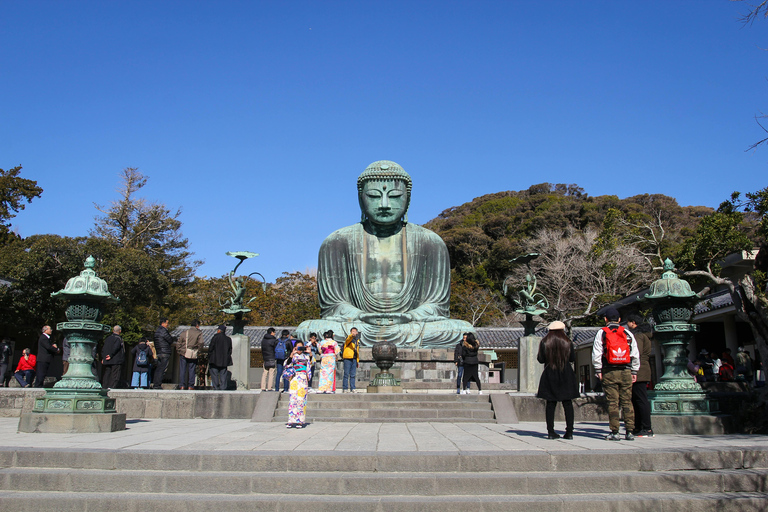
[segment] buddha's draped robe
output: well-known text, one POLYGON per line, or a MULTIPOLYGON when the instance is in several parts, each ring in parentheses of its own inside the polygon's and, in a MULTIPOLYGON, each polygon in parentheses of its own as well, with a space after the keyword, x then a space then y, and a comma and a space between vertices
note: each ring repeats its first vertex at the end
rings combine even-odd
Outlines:
POLYGON ((297 334, 302 339, 307 339, 311 331, 320 334, 330 329, 338 336, 344 337, 353 326, 361 331, 361 343, 366 346, 385 339, 403 347, 453 347, 462 337, 463 333, 475 330, 468 322, 449 319, 450 277, 450 264, 447 249, 441 238, 433 232, 420 226, 406 223, 397 234, 381 238, 367 232, 361 222, 335 231, 322 244, 319 255, 317 280, 322 319, 304 321, 299 327, 297 334), (413 317, 413 322, 387 325, 362 322, 359 317, 363 313, 381 314, 394 313, 408 313, 413 317))

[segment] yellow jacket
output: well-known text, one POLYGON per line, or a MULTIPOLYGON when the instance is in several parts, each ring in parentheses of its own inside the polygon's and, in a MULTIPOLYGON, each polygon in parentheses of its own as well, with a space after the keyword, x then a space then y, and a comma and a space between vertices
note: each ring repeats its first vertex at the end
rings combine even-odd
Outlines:
POLYGON ((355 359, 359 364, 359 340, 355 340, 355 338, 350 334, 346 339, 344 343, 343 351, 342 356, 343 359, 355 359))

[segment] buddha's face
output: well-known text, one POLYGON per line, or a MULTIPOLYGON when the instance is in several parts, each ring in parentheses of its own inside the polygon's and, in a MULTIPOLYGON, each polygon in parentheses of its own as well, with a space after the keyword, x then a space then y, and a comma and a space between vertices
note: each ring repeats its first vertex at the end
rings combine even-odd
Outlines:
POLYGON ((390 225, 400 222, 406 212, 408 204, 408 194, 405 182, 401 180, 369 180, 363 186, 361 197, 361 206, 368 219, 375 224, 390 225))

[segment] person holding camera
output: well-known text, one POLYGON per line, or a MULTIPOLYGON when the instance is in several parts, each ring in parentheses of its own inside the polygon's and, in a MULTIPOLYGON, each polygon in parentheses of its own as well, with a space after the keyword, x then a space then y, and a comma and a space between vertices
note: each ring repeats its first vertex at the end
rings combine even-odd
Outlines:
POLYGON ((305 347, 302 341, 298 339, 290 355, 291 366, 283 372, 290 376, 288 422, 285 428, 296 428, 300 429, 305 427, 305 413, 307 397, 308 383, 308 373, 311 356, 311 351, 305 347))

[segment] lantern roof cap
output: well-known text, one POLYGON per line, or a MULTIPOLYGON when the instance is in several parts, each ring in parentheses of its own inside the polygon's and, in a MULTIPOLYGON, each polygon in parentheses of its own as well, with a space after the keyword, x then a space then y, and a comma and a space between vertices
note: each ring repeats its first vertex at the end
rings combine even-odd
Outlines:
POLYGON ((51 294, 52 297, 67 297, 80 296, 97 298, 103 301, 117 302, 119 300, 110 293, 106 281, 98 277, 93 269, 96 261, 91 254, 86 260, 84 264, 85 269, 77 276, 69 279, 63 290, 58 291, 51 294))
POLYGON ((692 291, 690 285, 686 280, 679 278, 675 271, 673 262, 668 258, 664 261, 664 272, 659 280, 654 281, 651 285, 649 293, 645 295, 644 299, 660 299, 667 298, 690 299, 697 297, 696 293, 692 291))

